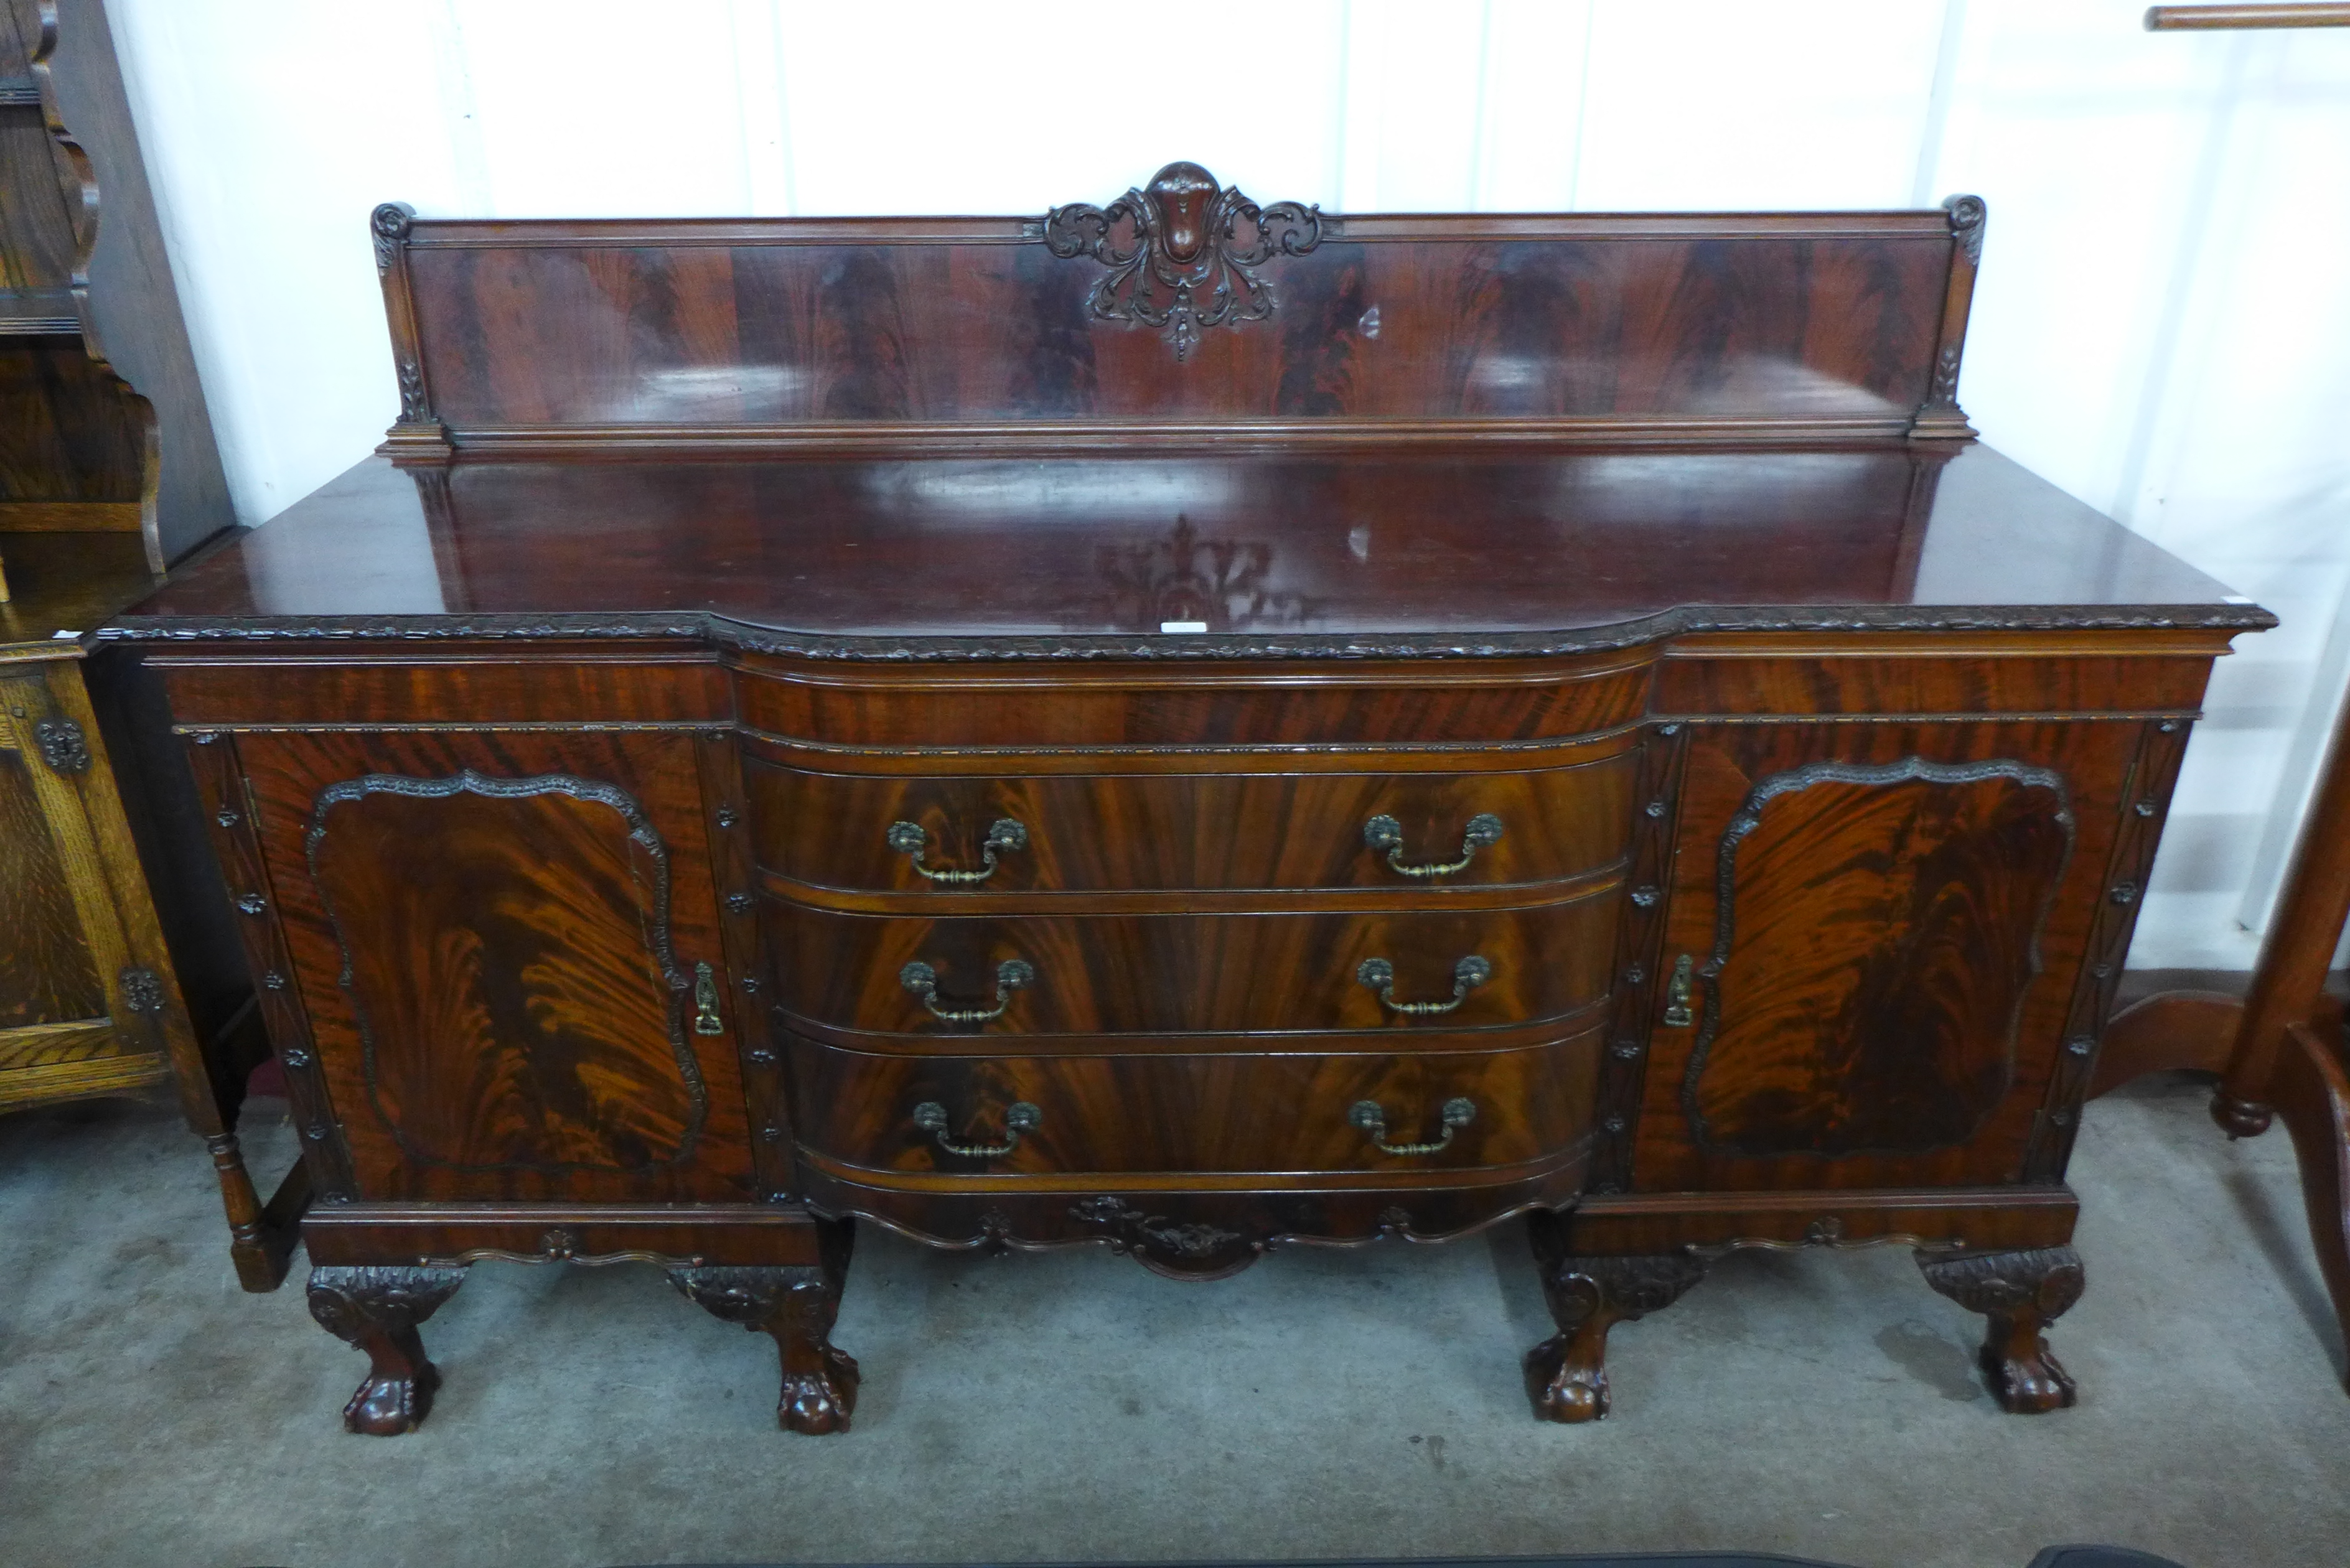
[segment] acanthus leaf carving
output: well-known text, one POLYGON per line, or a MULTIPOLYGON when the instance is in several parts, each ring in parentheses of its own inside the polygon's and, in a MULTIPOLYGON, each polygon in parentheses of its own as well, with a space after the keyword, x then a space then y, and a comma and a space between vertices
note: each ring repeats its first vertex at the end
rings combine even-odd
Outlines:
POLYGON ((408 424, 433 422, 433 416, 428 404, 421 366, 412 358, 403 358, 398 364, 397 372, 400 399, 400 421, 408 424))
POLYGON ((1080 1199, 1069 1209, 1069 1217, 1084 1224, 1102 1227, 1107 1233, 1103 1239, 1113 1252, 1132 1257, 1155 1272, 1173 1278, 1220 1278, 1245 1268, 1266 1250, 1267 1242, 1231 1230, 1198 1221, 1183 1222, 1136 1210, 1113 1194, 1080 1199))
POLYGON ((385 202, 375 208, 369 220, 376 261, 380 275, 389 272, 405 244, 414 215, 413 209, 402 202, 385 202))
POLYGON ((1213 175, 1197 163, 1180 161, 1164 166, 1143 189, 1130 191, 1106 207, 1073 202, 1050 211, 1040 234, 1052 254, 1067 260, 1088 255, 1109 269, 1090 292, 1087 307, 1097 320, 1130 320, 1169 331, 1179 358, 1185 358, 1204 329, 1269 317, 1276 305, 1268 285, 1251 269, 1278 254, 1301 255, 1312 251, 1336 224, 1315 207, 1287 201, 1261 207, 1233 187, 1219 188, 1213 175))
POLYGON ((1949 214, 1953 237, 1963 249, 1970 265, 1979 265, 1987 215, 1987 205, 1981 197, 1970 194, 1957 194, 1947 199, 1942 205, 1949 214))

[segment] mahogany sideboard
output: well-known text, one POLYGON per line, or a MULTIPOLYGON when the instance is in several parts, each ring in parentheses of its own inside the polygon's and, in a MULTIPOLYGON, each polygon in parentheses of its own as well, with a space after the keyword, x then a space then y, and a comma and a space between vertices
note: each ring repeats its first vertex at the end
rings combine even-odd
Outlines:
POLYGON ((1608 1329, 1669 1303, 1732 1248, 1911 1246, 1929 1284, 1989 1319, 1983 1367, 2010 1410, 2073 1402, 2043 1333, 2083 1289, 2064 1166, 2175 774, 2214 657, 2271 617, 1976 442, 1955 398, 1984 210, 1769 215, 1337 216, 1248 199, 1180 163, 1118 201, 1029 218, 483 223, 374 214, 402 410, 382 453, 181 574, 109 631, 161 671, 202 793, 305 1141, 313 1313, 372 1359, 347 1422, 388 1434, 422 1418, 435 1379, 417 1329, 480 1259, 657 1262, 690 1298, 780 1343, 785 1426, 821 1433, 847 1424, 857 1369, 827 1339, 858 1220, 946 1248, 1103 1243, 1169 1275, 1227 1275, 1277 1244, 1443 1240, 1524 1216, 1559 1330, 1525 1365, 1537 1413, 1570 1422, 1606 1415, 1608 1329))

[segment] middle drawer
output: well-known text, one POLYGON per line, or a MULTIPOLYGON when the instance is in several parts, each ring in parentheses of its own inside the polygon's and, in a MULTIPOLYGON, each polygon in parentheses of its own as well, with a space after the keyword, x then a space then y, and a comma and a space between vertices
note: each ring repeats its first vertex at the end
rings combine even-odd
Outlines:
POLYGON ((848 892, 1034 892, 1169 889, 1413 889, 1541 884, 1585 876, 1620 858, 1628 838, 1637 756, 1627 750, 1567 767, 1492 773, 1141 774, 896 777, 817 774, 754 760, 745 768, 759 862, 775 875, 808 887, 848 892))
POLYGON ((1157 1033, 1360 1031, 1401 1028, 1455 1031, 1563 1017, 1596 1005, 1607 994, 1621 880, 1611 880, 1571 899, 1534 905, 1454 911, 1406 910, 1390 913, 902 917, 839 913, 776 900, 764 921, 780 1005, 803 1028, 906 1035, 1157 1033))

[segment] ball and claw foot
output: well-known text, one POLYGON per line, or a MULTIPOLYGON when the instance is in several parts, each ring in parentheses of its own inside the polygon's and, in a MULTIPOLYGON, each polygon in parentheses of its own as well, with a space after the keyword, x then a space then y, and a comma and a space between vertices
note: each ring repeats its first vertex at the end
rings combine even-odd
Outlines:
MULTIPOLYGON (((1607 1418, 1612 1399, 1604 1362, 1595 1363, 1578 1354, 1567 1335, 1558 1335, 1539 1344, 1527 1353, 1523 1364, 1528 1394, 1538 1418, 1575 1425, 1607 1418)), ((1599 1353, 1604 1356, 1604 1331, 1599 1353)))
POLYGON ((306 1293, 313 1318, 329 1332, 369 1355, 371 1367, 343 1411, 345 1429, 356 1434, 389 1437, 413 1431, 426 1417, 441 1379, 437 1369, 424 1354, 418 1327, 463 1283, 465 1269, 394 1266, 318 1266, 312 1271, 306 1293))
POLYGON ((1615 1323, 1636 1320, 1668 1306, 1705 1276, 1706 1262, 1693 1254, 1575 1256, 1567 1250, 1567 1222, 1545 1212, 1530 1216, 1530 1231, 1547 1303, 1561 1334, 1534 1347, 1523 1360, 1528 1392, 1537 1417, 1573 1425, 1607 1418, 1612 1398, 1605 1364, 1607 1336, 1615 1323))
POLYGON ((858 1362, 830 1344, 827 1336, 836 1319, 853 1235, 848 1225, 823 1222, 820 1264, 809 1266, 709 1266, 670 1269, 666 1275, 675 1288, 720 1319, 770 1334, 778 1345, 782 1375, 776 1420, 784 1429, 812 1436, 843 1432, 849 1428, 858 1386, 858 1362))
POLYGON ((857 1363, 852 1357, 826 1343, 817 1347, 821 1366, 797 1374, 785 1370, 777 1411, 778 1424, 785 1429, 807 1435, 822 1435, 848 1430, 860 1377, 857 1363))
POLYGON ((2085 1281, 2078 1252, 2068 1245, 2051 1248, 1974 1253, 1918 1251, 1916 1258, 1929 1287, 1987 1318, 1988 1333, 1978 1357, 1992 1394, 2003 1409, 2015 1414, 2040 1414, 2075 1405, 2077 1386, 2049 1351, 2043 1330, 2079 1299, 2085 1281))

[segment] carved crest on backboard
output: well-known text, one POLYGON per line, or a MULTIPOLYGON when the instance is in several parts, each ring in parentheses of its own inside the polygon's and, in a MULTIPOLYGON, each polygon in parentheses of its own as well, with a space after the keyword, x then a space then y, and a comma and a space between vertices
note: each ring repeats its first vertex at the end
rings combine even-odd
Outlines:
POLYGON ((1336 221, 1324 219, 1317 207, 1285 202, 1261 208, 1235 188, 1220 188, 1207 169, 1182 161, 1165 166, 1142 190, 1131 190, 1105 208, 1076 202, 1054 209, 1045 219, 1041 235, 1054 255, 1068 259, 1088 254, 1109 269, 1089 293, 1089 310, 1099 320, 1131 320, 1170 332, 1179 358, 1186 358, 1203 329, 1270 317, 1276 305, 1268 285, 1251 269, 1278 254, 1301 255, 1314 249, 1336 221))

